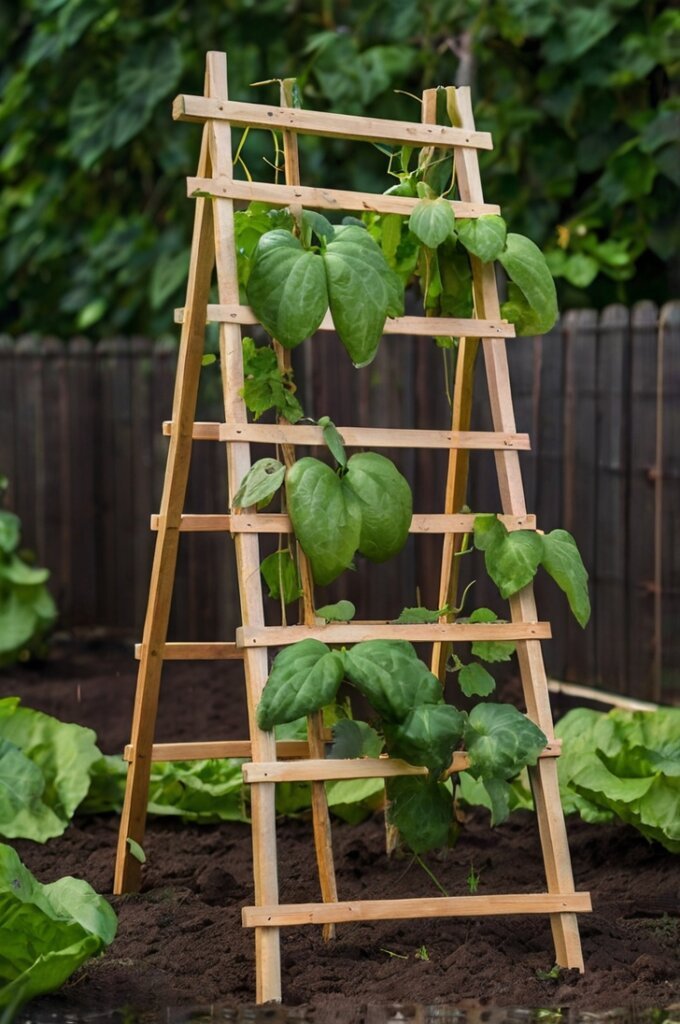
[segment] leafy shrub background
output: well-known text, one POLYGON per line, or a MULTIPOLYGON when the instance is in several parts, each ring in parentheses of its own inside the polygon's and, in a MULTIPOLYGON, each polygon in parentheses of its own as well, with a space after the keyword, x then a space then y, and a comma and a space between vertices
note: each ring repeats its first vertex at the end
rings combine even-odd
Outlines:
MULTIPOLYGON (((188 6, 163 0, 32 0, 0 9, 0 170, 7 185, 0 199, 0 308, 6 330, 101 336, 114 332, 159 334, 171 330, 170 307, 181 304, 193 205, 186 201, 183 176, 195 172, 198 129, 170 122, 170 102, 176 91, 200 92, 205 50, 226 49, 230 57, 230 86, 233 97, 276 103, 276 86, 249 89, 249 83, 276 75, 298 76, 306 106, 417 119, 415 102, 393 90, 472 82, 479 127, 493 129, 496 151, 483 157, 486 193, 501 203, 509 224, 548 250, 564 306, 646 298, 663 301, 677 290, 678 270, 663 267, 674 250, 673 179, 677 177, 678 96, 671 96, 670 77, 677 72, 680 14, 662 3, 619 0, 564 5, 552 0, 427 0, 390 0, 369 6, 325 0, 322 4, 284 0, 205 0, 198 17, 188 6)), ((304 181, 373 188, 385 182, 383 156, 335 140, 319 144, 304 140, 304 181)), ((265 133, 252 133, 243 153, 257 177, 272 176, 261 160, 274 158, 273 146, 265 133)))

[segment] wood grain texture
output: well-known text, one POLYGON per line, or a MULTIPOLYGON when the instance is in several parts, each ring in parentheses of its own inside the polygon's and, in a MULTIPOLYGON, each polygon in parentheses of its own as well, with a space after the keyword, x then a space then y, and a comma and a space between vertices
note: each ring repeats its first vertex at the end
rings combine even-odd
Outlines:
POLYGON ((549 622, 514 621, 507 623, 449 623, 397 625, 391 622, 379 623, 329 623, 323 626, 293 626, 249 627, 245 626, 236 630, 236 644, 246 648, 257 647, 286 646, 311 637, 329 644, 355 643, 377 639, 406 640, 414 643, 438 640, 448 640, 452 642, 471 642, 489 640, 505 640, 522 641, 549 639, 551 632, 549 622))

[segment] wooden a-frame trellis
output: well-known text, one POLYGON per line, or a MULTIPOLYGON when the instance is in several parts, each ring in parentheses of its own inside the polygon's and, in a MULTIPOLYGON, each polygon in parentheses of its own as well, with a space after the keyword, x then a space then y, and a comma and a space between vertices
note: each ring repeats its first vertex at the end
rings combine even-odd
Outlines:
MULTIPOLYGON (((426 770, 389 757, 324 761, 324 735, 320 714, 309 717, 307 743, 281 742, 257 727, 255 711, 268 676, 268 649, 314 636, 332 645, 385 637, 433 642, 433 670, 441 675, 448 645, 455 641, 512 639, 516 644, 528 716, 552 739, 553 728, 540 640, 550 636, 549 624, 538 622, 531 585, 510 599, 511 623, 408 625, 360 623, 321 625, 315 620, 313 586, 305 556, 298 550, 304 592, 302 625, 266 627, 259 569, 259 533, 291 533, 287 515, 255 512, 202 516, 182 515, 193 439, 214 439, 226 444, 230 499, 251 465, 250 444, 280 444, 287 464, 295 460, 295 445, 322 445, 320 427, 250 424, 240 392, 244 384, 240 326, 257 322, 250 309, 239 304, 234 227, 234 200, 256 200, 294 208, 410 214, 416 199, 301 186, 296 145, 298 133, 453 150, 459 199, 453 202, 455 215, 468 218, 501 211, 484 202, 476 150, 491 147, 490 135, 475 130, 468 88, 455 90, 460 127, 436 125, 436 90, 424 93, 422 123, 390 121, 228 101, 226 54, 208 54, 204 97, 179 96, 174 104, 174 118, 204 123, 198 175, 188 181, 189 196, 198 191, 186 302, 178 317, 182 324, 172 421, 164 427, 170 440, 161 508, 152 521, 157 536, 143 637, 130 745, 126 749, 129 771, 119 839, 114 891, 138 889, 141 869, 128 840, 143 842, 151 761, 211 757, 251 757, 242 770, 251 792, 255 906, 243 908, 243 925, 255 929, 258 1002, 281 999, 279 929, 285 925, 321 924, 328 938, 337 922, 447 916, 549 914, 558 965, 584 970, 576 913, 590 910, 589 893, 575 892, 556 772, 559 744, 551 739, 531 774, 548 891, 542 893, 338 902, 324 780, 423 774, 426 770), (250 741, 153 744, 162 662, 174 658, 244 659, 250 741), (166 643, 166 634, 180 531, 219 530, 231 533, 235 544, 243 623, 233 643, 166 643), (323 903, 279 905, 274 801, 276 781, 311 781, 315 842, 323 903), (231 126, 275 129, 284 133, 285 185, 233 180, 231 126), (222 424, 194 423, 206 320, 219 322, 225 417, 222 424), (219 305, 207 304, 214 268, 216 272, 219 305)), ((515 330, 501 318, 493 267, 473 258, 474 320, 405 317, 387 321, 384 334, 461 336, 450 431, 339 428, 347 446, 444 448, 450 453, 444 514, 414 515, 410 532, 443 534, 440 598, 443 606, 455 587, 455 551, 463 534, 472 530, 473 516, 456 512, 464 505, 469 451, 494 450, 504 521, 509 529, 537 527, 526 511, 518 451, 529 448, 528 436, 516 433, 505 343, 515 330), (472 371, 479 344, 483 348, 494 432, 470 432, 472 371)), ((450 770, 461 771, 468 762, 464 753, 456 753, 450 770)), ((281 366, 288 354, 274 343, 281 366)), ((334 328, 328 316, 320 330, 334 328)))

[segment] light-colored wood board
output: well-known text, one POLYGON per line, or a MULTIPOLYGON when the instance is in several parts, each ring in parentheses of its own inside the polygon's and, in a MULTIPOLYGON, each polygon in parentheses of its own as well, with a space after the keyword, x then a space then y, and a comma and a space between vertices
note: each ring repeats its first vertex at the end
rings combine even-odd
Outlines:
MULTIPOLYGON (((270 533, 277 534, 292 533, 292 526, 289 516, 282 513, 248 513, 239 515, 222 514, 218 515, 184 514, 181 519, 180 532, 193 532, 270 533)), ((475 514, 425 514, 419 513, 413 515, 409 532, 420 534, 456 533, 469 532, 473 529, 475 514)), ((501 515, 499 517, 509 531, 518 530, 536 530, 536 516, 530 515, 516 517, 501 515)), ((158 529, 159 517, 156 513, 150 517, 150 527, 152 531, 158 529)))
MULTIPOLYGON (((244 651, 232 642, 166 642, 156 654, 162 660, 244 660, 244 651)), ((135 659, 141 659, 145 644, 135 644, 135 659)))
MULTIPOLYGON (((266 202, 275 206, 293 206, 302 204, 306 208, 336 211, 372 211, 384 214, 393 213, 409 217, 419 199, 386 194, 359 192, 354 191, 235 180, 224 181, 213 178, 188 177, 187 182, 187 193, 190 198, 200 194, 249 202, 253 201, 266 202)), ((487 203, 477 204, 454 200, 449 202, 456 218, 473 219, 483 216, 500 214, 501 209, 498 205, 487 203)))
MULTIPOLYGON (((531 450, 528 434, 492 432, 459 432, 431 430, 338 426, 337 428, 347 447, 393 448, 417 448, 440 449, 462 448, 478 450, 531 450)), ((220 441, 247 441, 251 443, 303 445, 325 447, 322 427, 298 424, 292 425, 251 423, 246 425, 226 423, 220 426, 220 441)))
MULTIPOLYGON (((515 326, 502 319, 485 319, 438 317, 404 316, 386 319, 383 329, 383 335, 411 337, 423 337, 429 339, 440 336, 495 337, 515 338, 515 326)), ((249 326, 260 323, 250 306, 243 305, 225 305, 209 304, 207 308, 207 322, 232 323, 249 326)), ((335 326, 331 314, 327 312, 316 331, 322 332, 335 332, 335 326)), ((183 323, 184 309, 180 307, 174 310, 174 319, 176 323, 183 323)))
POLYGON ((378 920, 398 920, 418 918, 551 914, 570 912, 586 913, 592 910, 590 894, 586 892, 544 893, 494 894, 469 896, 384 900, 367 900, 324 905, 311 903, 248 907, 242 909, 242 922, 245 927, 272 926, 276 927, 309 925, 332 921, 336 923, 378 920))
POLYGON ((405 143, 415 146, 431 145, 491 150, 493 145, 490 133, 403 121, 391 120, 231 101, 188 95, 178 95, 173 102, 173 116, 175 120, 201 122, 210 119, 227 122, 234 126, 284 130, 323 137, 340 138, 399 144, 405 143))
MULTIPOLYGON (((367 758, 350 759, 311 759, 290 763, 252 763, 243 765, 243 775, 245 783, 330 781, 371 778, 387 778, 401 776, 423 776, 428 774, 427 768, 410 764, 400 759, 387 757, 367 758)), ((468 754, 464 752, 455 752, 450 766, 447 770, 447 775, 466 770, 470 763, 468 754)), ((558 757, 561 751, 561 741, 553 740, 539 756, 544 757, 558 757)))
MULTIPOLYGON (((255 902, 259 904, 278 903, 278 883, 275 787, 265 785, 252 792, 251 809, 255 902)), ((236 257, 233 202, 228 199, 214 204, 214 228, 218 297, 220 303, 238 303, 239 297, 236 257)), ((247 422, 246 408, 242 397, 243 379, 241 334, 239 325, 227 324, 220 326, 219 344, 225 419, 232 422, 247 422)), ((259 538, 255 535, 239 534, 234 541, 240 588, 241 617, 244 624, 258 626, 264 625, 264 609, 259 569, 260 561, 259 538)), ((248 651, 244 660, 250 737, 254 760, 276 760, 275 735, 259 730, 255 713, 268 675, 267 652, 248 651)), ((278 929, 255 929, 257 1002, 281 1001, 280 939, 278 929)), ((232 174, 231 126, 225 121, 211 121, 208 136, 214 174, 227 177, 232 174)), ((226 54, 210 52, 207 59, 209 101, 213 105, 226 102, 228 97, 226 54)), ((250 467, 250 448, 246 442, 226 445, 230 498, 234 492, 235 481, 242 479, 250 467)))
MULTIPOLYGON (((252 745, 250 740, 229 740, 227 741, 211 741, 164 743, 155 743, 152 748, 151 762, 182 761, 231 758, 250 758, 252 754, 252 745)), ((306 741, 278 741, 276 747, 278 758, 308 758, 310 754, 309 745, 306 741)), ((124 749, 123 760, 128 761, 133 759, 134 748, 129 743, 124 749)), ((330 732, 326 738, 331 739, 330 732)))
MULTIPOLYGON (((220 422, 202 422, 198 421, 193 424, 192 436, 193 440, 203 440, 220 441, 220 422)), ((173 420, 163 421, 162 428, 162 432, 164 436, 172 436, 173 428, 173 420)))
MULTIPOLYGON (((175 426, 169 445, 160 510, 162 522, 156 538, 143 635, 143 650, 139 665, 131 731, 135 756, 129 767, 119 830, 113 888, 115 893, 138 890, 141 883, 141 864, 131 853, 129 838, 143 845, 146 824, 151 748, 153 744, 163 661, 161 653, 166 639, 177 557, 180 519, 184 503, 191 456, 192 437, 203 349, 205 310, 207 304, 214 261, 212 203, 202 200, 196 206, 187 285, 186 316, 181 333, 171 419, 175 426)), ((200 173, 211 173, 207 131, 204 131, 199 162, 200 173)))
POLYGON ((257 647, 286 646, 308 638, 315 638, 329 644, 355 643, 377 639, 407 640, 415 643, 436 640, 447 640, 454 642, 493 640, 541 640, 551 638, 550 623, 534 621, 530 622, 488 623, 448 623, 399 625, 392 623, 330 623, 324 626, 311 627, 302 625, 261 627, 239 627, 236 631, 236 644, 246 648, 257 647))

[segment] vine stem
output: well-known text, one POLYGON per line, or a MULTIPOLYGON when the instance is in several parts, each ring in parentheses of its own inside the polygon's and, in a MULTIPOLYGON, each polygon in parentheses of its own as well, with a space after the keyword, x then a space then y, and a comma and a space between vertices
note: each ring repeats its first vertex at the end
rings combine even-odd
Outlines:
POLYGON ((449 898, 449 894, 431 870, 418 854, 415 854, 415 860, 432 881, 443 896, 449 898))

